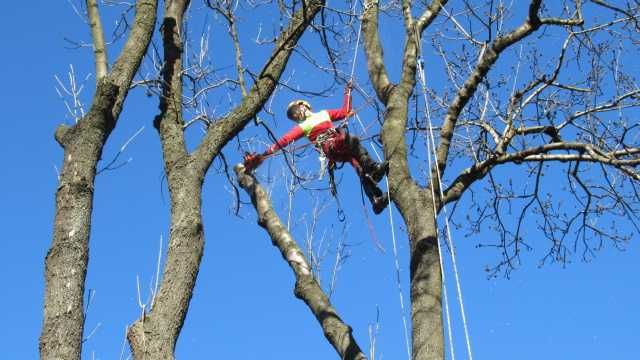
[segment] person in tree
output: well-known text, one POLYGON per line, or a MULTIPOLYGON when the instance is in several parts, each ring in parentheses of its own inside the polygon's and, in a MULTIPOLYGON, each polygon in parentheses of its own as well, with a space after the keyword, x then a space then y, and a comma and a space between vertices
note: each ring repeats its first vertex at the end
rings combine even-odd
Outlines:
POLYGON ((245 156, 244 165, 247 171, 252 171, 260 165, 266 157, 282 149, 291 143, 303 137, 307 137, 309 141, 315 144, 317 150, 330 161, 330 167, 336 163, 350 163, 358 174, 365 193, 371 202, 374 213, 379 214, 388 204, 387 195, 376 185, 388 172, 388 162, 379 163, 373 160, 362 146, 359 139, 355 136, 351 136, 341 129, 334 128, 333 122, 347 118, 353 115, 351 108, 351 93, 352 85, 350 81, 345 89, 342 107, 338 109, 318 111, 314 113, 310 104, 303 100, 297 100, 290 103, 287 108, 287 117, 297 124, 286 133, 264 152, 260 154, 253 153, 245 156))

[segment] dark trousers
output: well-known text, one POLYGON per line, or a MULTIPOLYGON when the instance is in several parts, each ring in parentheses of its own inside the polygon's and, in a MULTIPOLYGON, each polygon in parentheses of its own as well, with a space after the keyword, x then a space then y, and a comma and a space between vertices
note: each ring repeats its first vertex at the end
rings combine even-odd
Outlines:
POLYGON ((322 142, 322 150, 330 161, 343 163, 346 162, 350 163, 356 171, 360 179, 365 193, 372 203, 374 199, 383 195, 381 190, 369 175, 375 168, 378 163, 372 159, 367 151, 361 144, 359 138, 350 135, 338 128, 335 134, 326 140, 322 142))

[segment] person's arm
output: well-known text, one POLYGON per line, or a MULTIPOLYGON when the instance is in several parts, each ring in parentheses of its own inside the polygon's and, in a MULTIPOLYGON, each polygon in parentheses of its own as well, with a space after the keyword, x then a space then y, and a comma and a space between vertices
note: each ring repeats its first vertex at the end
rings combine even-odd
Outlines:
POLYGON ((261 156, 267 156, 285 147, 291 143, 299 139, 304 136, 304 132, 301 127, 296 125, 286 133, 264 152, 261 156))
POLYGON ((351 112, 352 99, 351 96, 351 84, 349 83, 345 89, 343 100, 343 104, 341 108, 337 109, 327 110, 332 121, 336 121, 341 120, 349 116, 351 112))

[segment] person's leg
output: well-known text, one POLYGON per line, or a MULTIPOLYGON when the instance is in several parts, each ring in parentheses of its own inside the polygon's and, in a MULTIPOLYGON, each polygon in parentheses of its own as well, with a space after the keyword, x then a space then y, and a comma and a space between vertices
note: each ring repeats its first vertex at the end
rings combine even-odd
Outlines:
POLYGON ((388 203, 388 199, 386 195, 377 185, 370 175, 371 174, 364 173, 363 168, 359 161, 356 157, 352 157, 349 162, 353 166, 359 177, 363 188, 366 195, 372 205, 373 210, 375 214, 379 214, 386 207, 388 203))
POLYGON ((345 134, 345 145, 348 150, 358 161, 364 173, 369 175, 374 182, 379 182, 388 171, 388 162, 379 163, 372 159, 369 153, 362 145, 359 138, 345 134))
POLYGON ((342 133, 323 144, 323 150, 329 159, 338 162, 349 162, 359 176, 364 191, 371 203, 375 214, 379 214, 387 206, 388 198, 377 185, 372 176, 367 170, 371 171, 376 169, 378 164, 371 159, 363 148, 360 146, 357 138, 342 133))
POLYGON ((361 182, 365 193, 370 201, 372 205, 373 210, 376 215, 383 211, 386 207, 388 203, 388 199, 387 194, 383 192, 371 178, 370 176, 366 175, 360 177, 361 182))
POLYGON ((364 173, 363 170, 359 162, 355 157, 351 157, 351 158, 349 162, 354 169, 360 178, 361 177, 365 174, 364 173))

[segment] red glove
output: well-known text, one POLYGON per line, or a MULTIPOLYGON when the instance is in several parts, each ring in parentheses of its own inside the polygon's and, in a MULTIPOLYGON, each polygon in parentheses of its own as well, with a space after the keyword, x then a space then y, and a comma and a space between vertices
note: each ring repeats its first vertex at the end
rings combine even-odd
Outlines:
POLYGON ((244 165, 247 171, 250 172, 254 170, 264 161, 264 157, 261 155, 254 153, 249 153, 244 156, 244 165))

